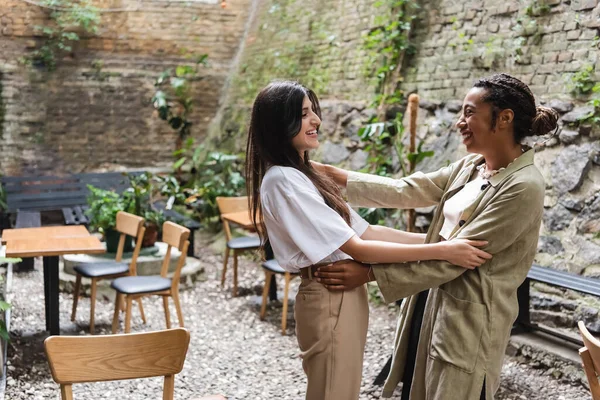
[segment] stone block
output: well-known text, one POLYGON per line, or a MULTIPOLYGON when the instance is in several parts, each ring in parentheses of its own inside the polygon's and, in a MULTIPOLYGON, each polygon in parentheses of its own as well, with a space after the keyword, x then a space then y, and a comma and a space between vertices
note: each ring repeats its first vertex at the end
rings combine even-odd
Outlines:
POLYGON ((495 22, 492 22, 487 24, 487 31, 492 33, 496 33, 499 31, 500 27, 500 25, 499 24, 495 22))
POLYGON ((598 4, 598 0, 572 0, 571 5, 572 9, 576 11, 580 11, 589 10, 595 8, 598 4))
POLYGON ((579 28, 579 23, 576 21, 571 21, 573 20, 566 22, 564 28, 565 31, 571 31, 579 28))
POLYGON ((569 51, 563 51, 558 54, 558 62, 568 62, 572 60, 573 56, 573 52, 569 51))

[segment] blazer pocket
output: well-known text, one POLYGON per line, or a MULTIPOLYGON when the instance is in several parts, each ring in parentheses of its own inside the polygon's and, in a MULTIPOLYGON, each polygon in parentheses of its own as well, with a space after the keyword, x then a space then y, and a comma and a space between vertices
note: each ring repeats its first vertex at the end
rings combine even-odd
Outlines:
POLYGON ((450 364, 465 372, 470 373, 474 371, 479 351, 481 339, 485 322, 485 305, 455 298, 447 292, 438 288, 438 303, 436 315, 432 331, 430 349, 430 357, 450 364))

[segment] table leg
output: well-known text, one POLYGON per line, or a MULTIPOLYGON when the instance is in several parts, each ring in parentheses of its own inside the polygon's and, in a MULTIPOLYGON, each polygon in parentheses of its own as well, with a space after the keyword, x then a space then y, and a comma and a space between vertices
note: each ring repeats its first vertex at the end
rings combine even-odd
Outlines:
POLYGON ((50 335, 60 335, 59 320, 59 256, 47 256, 43 257, 44 277, 45 306, 46 312, 46 329, 49 331, 50 335))

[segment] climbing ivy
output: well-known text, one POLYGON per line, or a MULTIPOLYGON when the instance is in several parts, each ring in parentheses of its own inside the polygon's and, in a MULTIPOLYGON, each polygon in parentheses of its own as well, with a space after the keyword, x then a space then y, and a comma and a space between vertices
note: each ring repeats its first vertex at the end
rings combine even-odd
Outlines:
POLYGON ((22 59, 23 63, 45 68, 51 71, 55 69, 59 58, 63 55, 72 52, 74 44, 81 40, 80 34, 93 35, 97 34, 100 21, 100 10, 91 4, 91 0, 42 0, 37 3, 49 10, 50 24, 34 27, 37 33, 41 35, 43 39, 40 45, 28 55, 22 59))
POLYGON ((232 151, 240 146, 235 143, 237 138, 245 134, 250 107, 259 91, 270 82, 277 79, 296 80, 315 91, 321 98, 328 93, 330 81, 329 62, 338 58, 339 46, 336 35, 329 29, 332 24, 327 2, 320 2, 309 8, 303 6, 302 2, 295 0, 271 0, 270 7, 266 10, 267 16, 247 46, 265 46, 251 51, 252 55, 242 63, 232 83, 234 99, 230 102, 231 106, 225 110, 221 125, 211 129, 212 140, 219 142, 219 148, 230 147, 232 151))
POLYGON ((378 109, 380 120, 386 105, 395 104, 402 102, 402 92, 399 87, 402 80, 401 71, 406 55, 414 54, 416 48, 410 40, 410 34, 415 16, 415 10, 419 7, 414 0, 379 0, 374 3, 374 7, 379 8, 381 13, 375 17, 374 25, 365 36, 363 46, 367 54, 365 62, 365 77, 375 79, 376 93, 371 104, 378 109))

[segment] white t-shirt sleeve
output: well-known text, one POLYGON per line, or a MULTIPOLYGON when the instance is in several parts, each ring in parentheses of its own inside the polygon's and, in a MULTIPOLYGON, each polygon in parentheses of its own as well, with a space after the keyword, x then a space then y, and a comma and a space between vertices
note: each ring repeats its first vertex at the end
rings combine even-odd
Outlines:
POLYGON ((295 189, 285 182, 277 182, 268 193, 263 193, 264 201, 268 203, 272 215, 276 222, 287 232, 294 243, 307 258, 314 264, 322 260, 337 250, 353 236, 359 232, 352 228, 362 229, 364 233, 363 224, 369 225, 353 211, 353 227, 350 227, 338 213, 328 206, 318 192, 309 188, 295 189))
POLYGON ((351 226, 352 228, 360 238, 363 234, 369 226, 370 224, 348 205, 349 211, 350 209, 351 222, 351 226))

